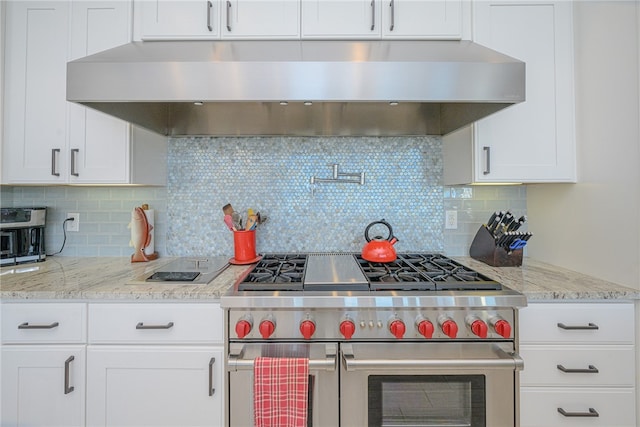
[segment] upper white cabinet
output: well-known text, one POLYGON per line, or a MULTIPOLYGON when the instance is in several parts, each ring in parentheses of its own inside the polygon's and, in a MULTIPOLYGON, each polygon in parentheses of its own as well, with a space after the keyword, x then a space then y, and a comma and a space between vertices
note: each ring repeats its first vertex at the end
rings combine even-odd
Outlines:
POLYGON ((168 38, 177 39, 215 39, 220 37, 220 0, 181 1, 171 0, 146 0, 139 2, 141 17, 141 38, 145 40, 164 39, 168 38))
POLYGON ((462 35, 462 0, 417 1, 413 0, 356 0, 346 1, 302 0, 302 38, 336 38, 371 39, 379 38, 430 39, 460 39, 462 35))
POLYGON ((71 60, 131 41, 131 3, 124 1, 41 1, 15 1, 6 3, 5 64, 5 93, 3 153, 3 184, 127 184, 131 183, 161 185, 165 184, 166 138, 137 129, 125 122, 66 101, 66 62, 71 60), (149 163, 155 163, 158 167, 151 173, 149 163))
POLYGON ((576 182, 576 168, 573 71, 572 15, 572 2, 504 1, 473 2, 474 41, 526 62, 526 101, 508 108, 444 137, 443 142, 444 170, 444 183, 448 185, 474 183, 529 182, 576 182))
POLYGON ((405 0, 391 0, 382 2, 382 38, 393 38, 416 39, 424 38, 433 39, 460 39, 462 35, 462 0, 435 0, 427 1, 405 0))
POLYGON ((300 5, 299 0, 284 0, 272 1, 250 0, 223 0, 221 4, 221 30, 223 39, 265 38, 282 39, 298 39, 300 35, 300 5))

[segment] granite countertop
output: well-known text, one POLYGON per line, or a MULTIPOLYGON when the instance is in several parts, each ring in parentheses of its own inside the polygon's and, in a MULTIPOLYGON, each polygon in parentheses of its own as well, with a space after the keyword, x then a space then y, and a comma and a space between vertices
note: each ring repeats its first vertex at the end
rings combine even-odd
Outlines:
MULTIPOLYGON (((168 300, 191 301, 217 301, 251 266, 230 265, 208 285, 184 285, 149 283, 132 285, 127 283, 166 264, 176 258, 167 257, 145 263, 131 263, 128 257, 97 258, 93 257, 49 257, 45 262, 0 268, 0 299, 5 300, 82 300, 149 301, 168 300)), ((522 267, 492 267, 468 257, 452 257, 459 262, 515 290, 522 292, 531 301, 640 300, 640 291, 629 288, 582 274, 526 258, 522 267)))

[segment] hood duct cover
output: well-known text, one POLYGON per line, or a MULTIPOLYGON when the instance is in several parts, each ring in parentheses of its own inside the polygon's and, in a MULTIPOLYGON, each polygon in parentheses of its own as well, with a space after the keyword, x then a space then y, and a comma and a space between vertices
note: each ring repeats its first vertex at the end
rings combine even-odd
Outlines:
POLYGON ((306 41, 200 41, 134 42, 67 63, 67 99, 120 118, 159 133, 172 136, 205 135, 443 135, 525 99, 525 63, 468 41, 306 41))

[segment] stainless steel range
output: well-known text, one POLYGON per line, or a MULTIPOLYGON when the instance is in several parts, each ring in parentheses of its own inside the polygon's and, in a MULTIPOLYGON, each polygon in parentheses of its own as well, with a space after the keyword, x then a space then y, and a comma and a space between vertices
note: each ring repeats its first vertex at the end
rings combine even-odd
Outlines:
POLYGON ((226 316, 227 426, 253 425, 253 401, 248 394, 252 389, 254 360, 259 356, 309 358, 308 426, 518 426, 518 373, 524 364, 517 353, 517 308, 526 306, 525 296, 442 255, 426 253, 399 254, 395 263, 370 263, 356 254, 340 253, 315 253, 311 254, 268 254, 221 299, 226 316))

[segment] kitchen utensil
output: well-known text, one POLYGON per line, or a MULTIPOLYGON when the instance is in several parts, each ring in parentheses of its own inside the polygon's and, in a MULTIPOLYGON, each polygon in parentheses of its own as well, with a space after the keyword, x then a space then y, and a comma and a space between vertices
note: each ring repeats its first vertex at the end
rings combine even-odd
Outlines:
POLYGON ((242 226, 243 221, 241 216, 238 212, 234 211, 233 211, 231 215, 233 226, 234 226, 236 230, 243 230, 243 224, 242 226))
POLYGON ((235 211, 234 210, 231 204, 225 204, 222 209, 224 214, 227 215, 233 215, 231 214, 235 211))
POLYGON ((393 231, 391 225, 383 219, 382 220, 373 222, 366 227, 364 235, 367 243, 362 250, 362 256, 366 261, 375 262, 386 263, 395 261, 397 256, 393 245, 399 240, 393 235, 393 231), (372 226, 377 224, 380 224, 384 226, 388 229, 388 236, 386 239, 380 236, 377 236, 372 239, 369 235, 369 232, 372 226))
POLYGON ((227 214, 224 217, 224 221, 227 226, 231 231, 235 231, 237 230, 233 223, 233 221, 231 215, 227 214))
POLYGON ((253 214, 251 214, 248 218, 245 226, 245 230, 253 230, 256 228, 257 222, 257 216, 253 214))
POLYGON ((256 249, 256 234, 255 230, 238 230, 234 232, 234 256, 229 262, 233 264, 247 264, 255 262, 257 258, 256 249))

